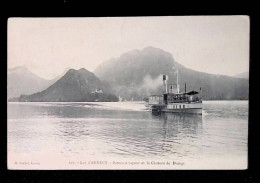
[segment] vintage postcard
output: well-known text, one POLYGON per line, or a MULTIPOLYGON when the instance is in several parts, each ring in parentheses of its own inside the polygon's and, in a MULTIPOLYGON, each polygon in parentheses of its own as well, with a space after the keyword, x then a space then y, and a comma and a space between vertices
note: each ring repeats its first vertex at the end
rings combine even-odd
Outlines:
POLYGON ((107 170, 149 170, 224 169, 248 169, 248 126, 249 58, 249 16, 171 16, 149 17, 43 18, 8 18, 8 39, 7 114, 7 139, 8 169, 17 170, 50 170, 54 169, 107 170))

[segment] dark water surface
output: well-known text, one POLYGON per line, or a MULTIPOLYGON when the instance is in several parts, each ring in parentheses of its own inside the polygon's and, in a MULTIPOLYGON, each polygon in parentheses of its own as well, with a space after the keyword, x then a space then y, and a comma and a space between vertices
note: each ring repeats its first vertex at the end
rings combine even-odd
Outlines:
POLYGON ((203 115, 198 115, 170 114, 154 115, 144 109, 144 102, 98 103, 8 103, 8 152, 23 154, 33 154, 37 152, 50 152, 54 154, 69 157, 73 157, 77 155, 129 158, 173 158, 178 160, 184 159, 199 159, 207 157, 222 157, 226 156, 247 157, 248 119, 248 101, 203 101, 203 115))

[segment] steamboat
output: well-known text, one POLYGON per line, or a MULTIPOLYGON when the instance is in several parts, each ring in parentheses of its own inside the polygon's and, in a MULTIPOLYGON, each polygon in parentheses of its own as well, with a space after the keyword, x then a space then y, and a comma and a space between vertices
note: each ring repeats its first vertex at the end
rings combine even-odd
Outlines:
POLYGON ((177 80, 176 84, 167 85, 167 81, 168 81, 167 75, 163 75, 163 83, 164 89, 162 94, 158 95, 150 95, 146 102, 146 107, 152 111, 154 113, 166 112, 175 113, 189 113, 202 115, 202 90, 200 87, 200 91, 196 91, 192 90, 193 91, 186 92, 186 82, 185 85, 185 90, 184 92, 180 92, 179 80, 179 76, 178 69, 177 70, 177 80))

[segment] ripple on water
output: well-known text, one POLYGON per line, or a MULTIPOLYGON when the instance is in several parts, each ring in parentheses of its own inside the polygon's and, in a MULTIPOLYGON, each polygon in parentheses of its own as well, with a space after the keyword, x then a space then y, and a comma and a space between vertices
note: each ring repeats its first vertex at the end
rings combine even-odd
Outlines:
POLYGON ((156 116, 144 110, 144 102, 120 103, 16 103, 8 106, 8 148, 19 153, 33 153, 37 151, 45 152, 45 146, 54 153, 70 156, 70 154, 98 155, 112 157, 127 157, 133 158, 137 157, 148 158, 189 158, 194 159, 214 155, 221 157, 231 154, 244 156, 247 152, 248 120, 248 102, 225 101, 221 102, 217 101, 205 101, 203 104, 203 115, 188 115, 166 114, 156 116), (51 142, 52 145, 46 145, 51 142))

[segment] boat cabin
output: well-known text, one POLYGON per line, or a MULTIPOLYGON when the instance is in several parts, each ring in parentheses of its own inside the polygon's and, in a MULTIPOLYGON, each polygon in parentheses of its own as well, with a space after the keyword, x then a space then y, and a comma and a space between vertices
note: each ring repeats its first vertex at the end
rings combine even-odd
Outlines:
POLYGON ((164 104, 163 95, 152 95, 150 96, 149 97, 148 101, 149 103, 150 104, 164 104))
POLYGON ((163 94, 167 96, 163 97, 165 98, 165 102, 166 104, 171 103, 183 103, 188 102, 186 103, 195 102, 199 102, 201 101, 201 97, 199 96, 199 92, 195 91, 190 91, 192 92, 177 93, 173 93, 163 94))
POLYGON ((199 92, 195 91, 190 91, 192 92, 176 93, 168 93, 161 95, 151 95, 149 98, 148 103, 151 104, 161 104, 178 103, 186 103, 197 102, 201 102, 201 97, 199 96, 199 92))

